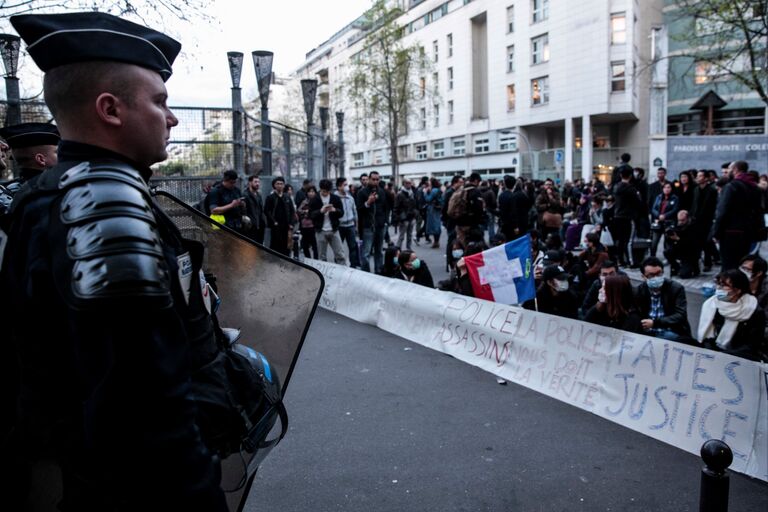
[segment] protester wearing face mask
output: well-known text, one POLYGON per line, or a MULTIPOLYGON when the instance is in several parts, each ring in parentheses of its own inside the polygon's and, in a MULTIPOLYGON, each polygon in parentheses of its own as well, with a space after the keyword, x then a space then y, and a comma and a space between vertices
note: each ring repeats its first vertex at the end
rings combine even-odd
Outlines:
POLYGON ((731 269, 720 273, 716 278, 716 291, 714 296, 706 300, 703 305, 698 330, 698 338, 705 347, 715 350, 719 350, 752 360, 762 360, 768 352, 764 335, 765 323, 765 314, 758 306, 758 301, 750 292, 749 281, 744 273, 737 269, 731 269))
POLYGON ((748 255, 741 259, 739 268, 749 280, 750 288, 750 293, 758 299, 758 307, 764 311, 766 318, 766 325, 764 337, 768 340, 768 280, 766 276, 768 272, 768 262, 759 256, 755 255, 748 255))
POLYGON ((592 283, 585 296, 581 308, 581 312, 582 316, 586 315, 586 312, 598 302, 599 293, 607 277, 617 275, 627 275, 622 271, 620 270, 615 262, 611 260, 605 260, 602 264, 599 273, 599 278, 592 283))
POLYGON ((383 266, 379 274, 385 277, 395 278, 400 276, 400 267, 399 263, 400 249, 396 246, 391 246, 385 249, 383 266))
POLYGON ((597 303, 588 310, 585 316, 585 321, 604 326, 642 334, 643 330, 639 313, 636 307, 631 284, 629 278, 625 275, 612 275, 605 278, 599 291, 597 303))
POLYGON ((440 282, 439 289, 446 291, 452 291, 467 296, 474 297, 474 293, 464 259, 465 256, 470 256, 487 250, 488 246, 483 241, 469 242, 464 250, 458 240, 455 240, 452 251, 452 255, 455 259, 456 263, 455 270, 452 274, 450 279, 445 281, 440 282))
POLYGON ((398 260, 400 267, 400 273, 397 277, 413 283, 432 288, 434 288, 433 278, 428 268, 427 264, 418 258, 415 252, 407 250, 400 251, 398 260))
POLYGON ((687 301, 684 287, 677 282, 664 278, 664 265, 657 257, 649 257, 642 262, 641 269, 644 279, 637 289, 636 300, 642 320, 642 327, 647 335, 674 341, 691 342, 691 331, 687 316, 687 301))
POLYGON ((544 268, 542 274, 542 282, 539 286, 536 293, 536 301, 532 300, 526 301, 523 305, 524 308, 567 318, 576 319, 578 315, 578 301, 576 295, 570 288, 569 280, 570 276, 561 265, 551 265, 544 268))

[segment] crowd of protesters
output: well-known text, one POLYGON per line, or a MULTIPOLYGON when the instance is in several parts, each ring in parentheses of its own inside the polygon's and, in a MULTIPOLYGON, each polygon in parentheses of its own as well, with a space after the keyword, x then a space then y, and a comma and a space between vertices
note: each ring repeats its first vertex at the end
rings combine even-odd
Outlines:
POLYGON ((720 170, 685 170, 673 181, 668 181, 666 168, 658 168, 653 183, 646 181, 644 169, 632 167, 630 155, 624 154, 607 183, 597 178, 557 184, 551 178, 541 181, 505 176, 502 181, 484 180, 479 174, 457 175, 444 183, 434 178, 404 179, 401 186, 383 180, 378 172, 363 174, 355 185, 344 178, 320 180, 318 188, 309 179, 292 195, 282 177, 272 179, 272 191, 262 201, 258 178, 251 177, 243 195, 229 183, 236 176, 225 173, 223 181, 207 195, 209 213, 223 215, 226 224, 263 243, 266 228, 270 231, 270 247, 284 254, 326 260, 426 286, 472 296, 473 290, 463 258, 529 234, 537 289, 536 298, 522 305, 527 308, 685 343, 700 343, 756 360, 768 357, 768 287, 765 261, 757 254, 760 242, 766 239, 764 215, 768 208, 768 176, 751 171, 745 161, 724 164, 720 170), (704 303, 697 330, 690 329, 685 287, 673 278, 692 278, 711 271, 717 265, 714 295, 704 303), (436 282, 424 260, 419 258, 417 246, 439 248, 444 230, 447 279, 436 282), (643 281, 634 286, 625 269, 638 268, 643 281))

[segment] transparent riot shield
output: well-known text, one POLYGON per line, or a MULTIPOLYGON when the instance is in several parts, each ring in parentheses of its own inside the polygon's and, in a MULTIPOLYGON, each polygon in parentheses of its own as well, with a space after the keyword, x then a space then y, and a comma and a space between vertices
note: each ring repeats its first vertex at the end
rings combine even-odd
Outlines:
MULTIPOLYGON (((215 276, 220 303, 216 314, 222 327, 240 330, 238 343, 264 354, 276 371, 284 395, 324 285, 322 275, 315 269, 272 251, 219 224, 167 193, 158 190, 155 196, 158 203, 180 229, 184 237, 202 242, 205 246, 204 272, 215 276)), ((243 509, 257 467, 270 449, 261 449, 252 454, 244 452, 233 454, 222 461, 222 487, 226 493, 230 511, 235 512, 243 509)), ((279 429, 276 424, 269 437, 275 438, 279 429)))

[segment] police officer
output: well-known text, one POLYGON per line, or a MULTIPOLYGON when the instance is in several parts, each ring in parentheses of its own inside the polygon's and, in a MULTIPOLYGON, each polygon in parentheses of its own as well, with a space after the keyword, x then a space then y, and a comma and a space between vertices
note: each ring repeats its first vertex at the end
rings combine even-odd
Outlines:
POLYGON ((60 140, 60 136, 57 127, 49 123, 22 123, 15 125, 7 126, 0 129, 0 137, 4 138, 10 148, 12 158, 19 168, 19 177, 14 182, 20 185, 43 172, 47 168, 57 165, 57 147, 60 140))
MULTIPOLYGON (((3 310, 15 320, 8 335, 17 356, 2 358, 18 362, 18 367, 3 373, 17 376, 3 387, 3 435, 10 429, 17 473, 28 467, 28 485, 41 487, 35 480, 39 467, 51 462, 61 469, 61 511, 183 510, 222 511, 227 509, 220 485, 220 464, 205 446, 195 423, 195 407, 189 392, 190 368, 200 366, 206 348, 214 347, 212 320, 205 312, 199 276, 204 247, 181 237, 177 228, 159 208, 149 193, 150 165, 165 159, 170 130, 179 122, 168 108, 165 84, 181 44, 162 33, 100 12, 13 16, 10 21, 26 43, 29 54, 45 74, 44 96, 62 135, 57 165, 39 177, 33 190, 16 203, 1 278, 3 310)), ((18 500, 34 498, 34 491, 18 500)), ((14 487, 20 495, 25 485, 14 487)))

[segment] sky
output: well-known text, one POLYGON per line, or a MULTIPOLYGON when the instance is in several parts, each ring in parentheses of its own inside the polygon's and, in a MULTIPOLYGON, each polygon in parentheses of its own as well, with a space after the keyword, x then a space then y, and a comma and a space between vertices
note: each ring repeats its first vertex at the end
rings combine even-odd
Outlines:
POLYGON ((244 102, 257 97, 256 79, 251 54, 255 50, 274 51, 273 71, 279 76, 286 76, 304 62, 306 53, 329 38, 337 31, 361 15, 371 4, 371 0, 282 0, 276 1, 254 0, 216 0, 208 12, 217 19, 211 24, 175 24, 173 28, 183 44, 183 53, 174 64, 174 74, 167 84, 171 105, 228 106, 231 101, 231 83, 226 55, 227 51, 239 51, 245 53, 241 82, 244 102))
MULTIPOLYGON (((211 21, 195 20, 191 23, 169 18, 164 20, 165 32, 182 42, 182 52, 174 63, 174 73, 167 83, 170 105, 228 107, 231 103, 231 82, 226 54, 229 50, 245 53, 241 82, 244 103, 257 97, 256 81, 251 54, 255 50, 274 51, 273 71, 279 76, 287 76, 304 62, 306 53, 329 38, 337 31, 361 15, 371 4, 372 0, 212 0, 206 4, 205 11, 211 21)), ((41 77, 31 60, 22 58, 19 74, 21 81, 22 97, 30 97, 41 92, 41 77)), ((3 30, 12 30, 2 19, 3 30)), ((4 84, 0 86, 4 98, 4 84)))

